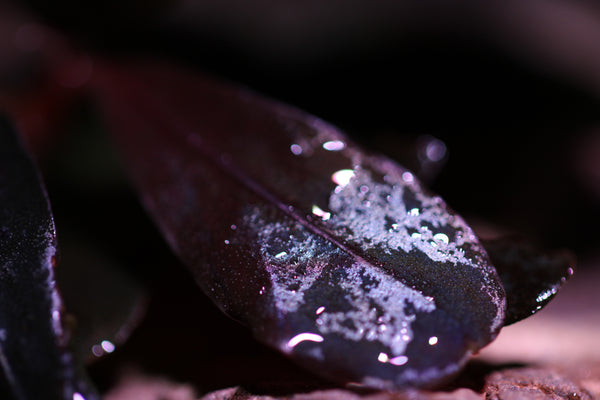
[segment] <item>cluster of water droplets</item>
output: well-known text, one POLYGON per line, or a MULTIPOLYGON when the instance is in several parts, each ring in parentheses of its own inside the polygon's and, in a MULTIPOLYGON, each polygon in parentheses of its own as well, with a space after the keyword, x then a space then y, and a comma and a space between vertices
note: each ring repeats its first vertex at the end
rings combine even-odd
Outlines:
POLYGON ((468 259, 462 246, 468 243, 476 243, 476 238, 461 218, 448 212, 443 201, 438 196, 430 197, 414 186, 414 178, 405 174, 406 183, 400 180, 377 182, 373 180, 369 171, 361 168, 355 168, 350 179, 340 181, 329 199, 330 223, 335 229, 349 233, 348 238, 364 247, 376 247, 388 253, 400 250, 408 253, 415 249, 421 251, 434 261, 466 264, 474 266, 472 260, 468 259), (416 206, 407 207, 403 197, 409 190, 416 206))
POLYGON ((407 345, 413 338, 413 333, 410 326, 417 316, 411 313, 407 313, 408 305, 413 310, 421 312, 432 312, 436 308, 433 298, 425 296, 420 292, 410 288, 381 271, 361 262, 358 262, 346 269, 347 277, 339 282, 340 287, 347 293, 346 299, 351 307, 349 311, 323 312, 316 321, 322 334, 337 333, 348 339, 356 341, 364 340, 371 341, 377 341, 389 348, 394 357, 404 354, 407 345))
MULTIPOLYGON (((327 254, 324 252, 325 248, 317 243, 318 238, 301 229, 297 232, 292 233, 287 225, 276 222, 267 223, 262 220, 259 215, 255 214, 249 217, 253 226, 260 227, 257 231, 262 255, 266 265, 266 269, 270 276, 272 287, 272 293, 277 309, 283 313, 289 313, 297 311, 300 305, 304 303, 304 294, 320 276, 323 270, 327 265, 327 254)), ((329 251, 334 252, 339 251, 332 246, 329 251)))
POLYGON ((319 279, 328 279, 334 271, 339 271, 338 280, 334 283, 343 294, 344 309, 330 310, 324 306, 316 307, 314 314, 314 332, 301 332, 286 343, 287 348, 294 347, 304 341, 321 341, 325 335, 335 334, 352 341, 376 341, 389 349, 390 358, 385 361, 394 360, 399 362, 397 357, 403 355, 407 345, 413 338, 411 323, 415 320, 417 312, 432 312, 436 309, 434 299, 424 295, 419 291, 408 287, 383 271, 361 260, 355 260, 351 265, 337 265, 331 258, 342 250, 299 225, 292 229, 287 225, 276 222, 268 223, 261 218, 259 210, 246 219, 256 230, 259 240, 261 251, 272 286, 271 293, 278 311, 284 315, 297 312, 305 305, 305 297, 319 279))

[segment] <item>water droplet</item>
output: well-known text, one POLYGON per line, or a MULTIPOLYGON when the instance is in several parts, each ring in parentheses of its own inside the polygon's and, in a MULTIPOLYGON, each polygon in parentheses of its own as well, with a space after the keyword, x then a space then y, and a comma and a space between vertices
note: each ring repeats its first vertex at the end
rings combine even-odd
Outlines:
POLYGON ((425 151, 426 156, 429 160, 433 162, 437 162, 441 160, 445 157, 446 153, 446 145, 441 140, 435 139, 427 144, 425 151))
POLYGON ((438 338, 435 336, 431 336, 433 337, 430 337, 428 341, 429 345, 433 345, 432 346, 437 344, 438 342, 438 338))
POLYGON ((114 352, 115 348, 115 345, 111 342, 107 340, 105 340, 101 342, 101 346, 104 351, 108 353, 110 353, 114 352))
POLYGON ((348 169, 343 169, 336 172, 332 175, 332 181, 338 185, 342 187, 346 186, 355 175, 355 174, 354 170, 348 169))
POLYGON ((299 155, 302 154, 303 149, 302 148, 300 145, 296 144, 292 144, 290 147, 291 152, 295 155, 299 155))
POLYGON ((320 217, 325 221, 330 219, 331 215, 331 213, 323 210, 319 207, 317 205, 313 205, 312 209, 312 213, 320 217))
POLYGON ((325 339, 322 336, 314 333, 304 332, 306 333, 301 333, 295 336, 288 341, 287 346, 288 348, 292 349, 302 342, 306 341, 317 342, 321 342, 325 339))
POLYGON ((382 363, 389 363, 393 365, 400 366, 406 364, 408 361, 408 357, 404 356, 400 356, 394 357, 390 359, 388 355, 385 353, 381 352, 378 356, 377 360, 382 363))
POLYGON ((434 235, 434 239, 438 241, 443 242, 447 244, 449 243, 449 239, 447 235, 443 233, 438 233, 434 235))
POLYGON ((409 184, 414 182, 414 178, 413 174, 407 171, 403 173, 402 174, 402 178, 404 182, 409 183, 409 184))
POLYGON ((333 141, 328 141, 324 143, 323 143, 322 147, 326 150, 331 151, 339 151, 344 149, 346 144, 342 141, 336 140, 333 141))
POLYGON ((101 357, 104 353, 104 352, 101 346, 97 344, 92 346, 92 353, 97 357, 101 357))
POLYGON ((406 364, 408 361, 408 357, 404 356, 397 356, 399 357, 395 357, 389 360, 389 363, 394 365, 399 366, 406 364))

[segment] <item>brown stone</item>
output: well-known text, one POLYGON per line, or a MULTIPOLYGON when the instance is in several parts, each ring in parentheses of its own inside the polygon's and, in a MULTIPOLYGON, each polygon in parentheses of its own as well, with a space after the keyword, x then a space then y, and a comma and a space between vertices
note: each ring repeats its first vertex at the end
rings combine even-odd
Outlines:
POLYGON ((518 368, 493 373, 487 377, 485 389, 486 400, 589 400, 593 400, 594 398, 591 393, 579 384, 554 370, 550 369, 536 368, 518 368))

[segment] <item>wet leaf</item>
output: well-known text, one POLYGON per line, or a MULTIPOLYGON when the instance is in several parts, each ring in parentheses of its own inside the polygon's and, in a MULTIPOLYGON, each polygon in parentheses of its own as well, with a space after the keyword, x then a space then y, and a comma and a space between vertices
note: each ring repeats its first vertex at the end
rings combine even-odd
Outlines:
POLYGON ((528 317, 540 310, 555 296, 561 287, 573 273, 575 263, 574 256, 569 252, 565 250, 546 252, 540 250, 530 243, 521 238, 511 236, 490 240, 481 240, 502 281, 506 294, 507 307, 506 311, 505 326, 528 317))
POLYGON ((492 340, 504 322, 504 295, 500 281, 471 229, 440 198, 425 191, 413 174, 386 158, 365 153, 332 126, 312 116, 238 88, 167 67, 106 66, 96 75, 95 87, 121 152, 146 206, 175 252, 190 268, 203 290, 221 309, 250 328, 257 339, 281 351, 316 374, 335 380, 382 388, 436 385, 458 372, 472 353, 492 340))
POLYGON ((62 324, 62 303, 56 288, 54 269, 56 257, 56 239, 54 223, 46 194, 34 165, 22 147, 16 133, 5 118, 0 123, 0 364, 3 373, 0 377, 0 393, 2 397, 23 400, 53 399, 68 400, 92 399, 96 398, 74 362, 71 354, 67 349, 69 335, 62 324))

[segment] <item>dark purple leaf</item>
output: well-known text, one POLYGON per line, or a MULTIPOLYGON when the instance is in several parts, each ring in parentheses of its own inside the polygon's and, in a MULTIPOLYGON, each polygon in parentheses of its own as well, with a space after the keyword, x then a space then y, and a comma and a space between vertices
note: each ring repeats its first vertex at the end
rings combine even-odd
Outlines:
POLYGON ((140 283, 131 276, 114 260, 97 247, 81 239, 86 235, 78 234, 79 238, 67 235, 65 240, 64 230, 61 239, 61 264, 56 273, 56 278, 63 298, 68 307, 68 313, 77 320, 71 347, 80 360, 92 361, 108 353, 112 353, 117 346, 124 343, 145 314, 147 302, 147 296, 140 283))
POLYGON ((506 309, 505 326, 528 317, 540 310, 556 295, 560 288, 573 273, 575 263, 574 256, 568 251, 543 252, 524 240, 516 237, 504 237, 499 239, 487 240, 481 240, 502 281, 506 294, 507 309, 506 309))
POLYGON ((62 323, 62 303, 56 288, 54 269, 56 253, 56 239, 54 223, 46 193, 39 176, 31 160, 22 147, 15 132, 5 118, 0 123, 0 365, 3 372, 0 376, 0 397, 21 400, 76 400, 96 398, 86 382, 67 348, 69 336, 62 323))
POLYGON ((95 79, 98 95, 128 167, 146 206, 177 255, 188 265, 205 293, 225 312, 249 327, 256 337, 318 374, 340 382, 352 382, 379 388, 436 385, 458 372, 472 353, 493 340, 504 321, 504 295, 500 281, 472 230, 437 197, 425 191, 413 174, 384 157, 366 154, 332 126, 310 115, 243 90, 169 67, 104 67, 95 79))

